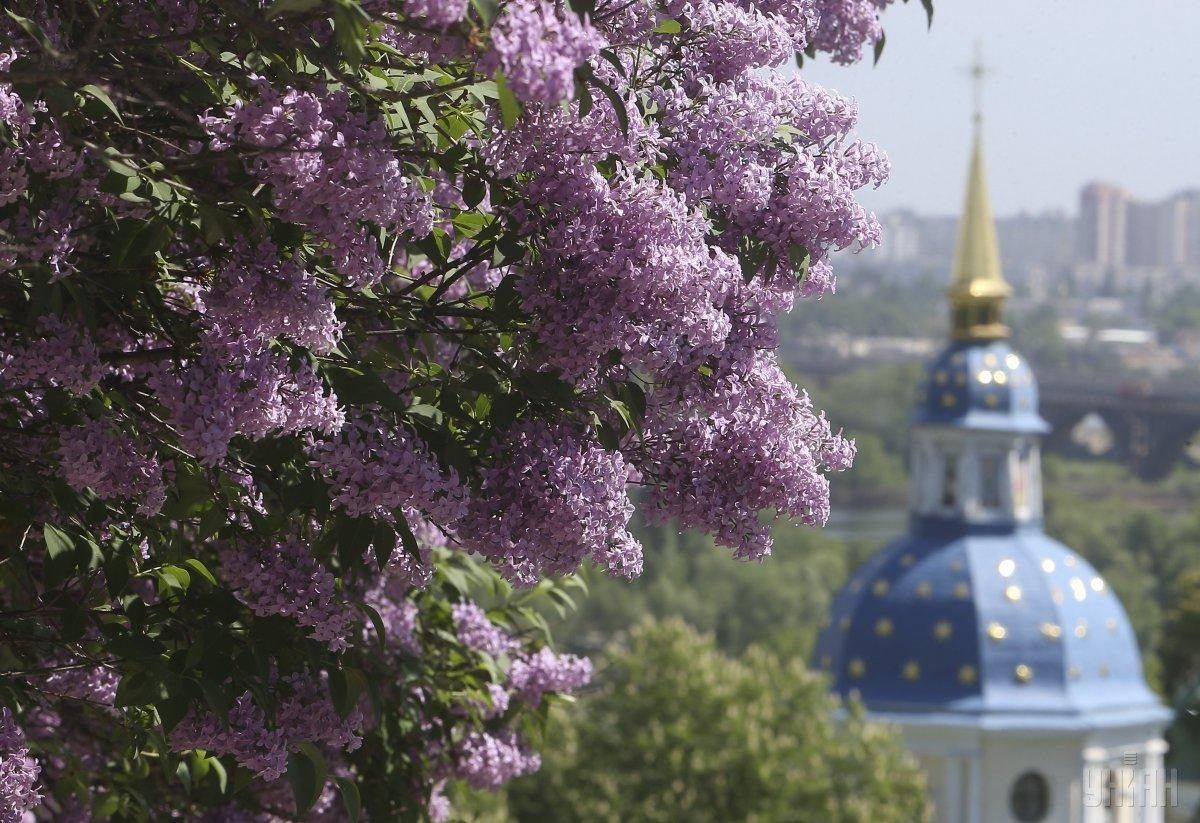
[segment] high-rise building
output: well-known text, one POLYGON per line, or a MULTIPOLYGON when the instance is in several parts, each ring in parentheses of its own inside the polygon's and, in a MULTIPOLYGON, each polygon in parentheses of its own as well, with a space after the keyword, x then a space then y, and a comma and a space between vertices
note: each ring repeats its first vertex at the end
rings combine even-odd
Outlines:
POLYGON ((1079 254, 1082 262, 1100 267, 1122 266, 1126 259, 1127 219, 1128 193, 1120 187, 1103 183, 1091 183, 1082 190, 1080 197, 1080 211, 1077 237, 1079 254))
POLYGON ((1185 196, 1176 195, 1161 201, 1149 202, 1129 201, 1126 205, 1127 222, 1126 253, 1124 263, 1136 267, 1174 268, 1185 264, 1188 246, 1189 200, 1185 196))

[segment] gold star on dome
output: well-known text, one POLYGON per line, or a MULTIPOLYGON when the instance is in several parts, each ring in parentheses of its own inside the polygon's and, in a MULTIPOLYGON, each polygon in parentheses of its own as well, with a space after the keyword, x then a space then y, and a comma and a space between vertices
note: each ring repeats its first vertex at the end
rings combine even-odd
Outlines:
POLYGON ((1081 669, 1077 666, 1073 665, 1068 668, 1067 674, 1069 679, 1074 680, 1080 679, 1081 675, 1081 669))
POLYGON ((983 359, 984 364, 990 368, 994 368, 998 363, 998 358, 994 353, 988 352, 983 359))
POLYGON ((1033 670, 1029 665, 1021 663, 1014 668, 1014 678, 1020 683, 1028 683, 1033 677, 1033 670))
POLYGON ((916 681, 920 676, 920 668, 918 662, 910 659, 904 666, 902 671, 902 675, 905 680, 912 681, 916 681))
POLYGON ((935 375, 935 382, 939 385, 945 385, 948 381, 948 374, 943 370, 938 370, 935 375))
POLYGON ((1009 558, 1005 558, 1000 561, 997 566, 997 570, 1000 575, 1005 578, 1010 577, 1015 573, 1016 567, 1015 561, 1009 558))
POLYGON ((1073 595, 1076 600, 1081 602, 1087 597, 1087 590, 1081 578, 1077 577, 1072 577, 1069 582, 1070 587, 1073 595))
POLYGON ((956 402, 956 398, 954 394, 949 392, 947 392, 942 395, 941 402, 943 406, 948 407, 954 406, 956 402))
POLYGON ((859 658, 854 658, 849 662, 848 669, 849 675, 854 678, 860 678, 866 673, 866 664, 859 658))
POLYGON ((881 637, 887 637, 893 634, 893 623, 889 618, 883 617, 878 620, 875 625, 875 633, 881 637))
POLYGON ((1110 676, 1110 671, 1109 667, 1106 663, 1102 663, 1099 667, 1099 673, 1102 678, 1106 678, 1110 676))
POLYGON ((972 665, 966 664, 961 666, 958 672, 958 678, 959 682, 965 685, 970 685, 975 683, 978 677, 976 668, 972 665))
POLYGON ((915 561, 915 557, 911 553, 907 553, 900 558, 900 563, 901 567, 907 568, 912 566, 915 561))
POLYGON ((1007 630, 1002 624, 992 621, 994 622, 989 623, 986 630, 988 637, 996 641, 1003 640, 1007 635, 1007 630))
POLYGON ((1042 571, 1048 574, 1055 572, 1056 564, 1052 559, 1047 558, 1042 561, 1041 565, 1042 571))
POLYGON ((944 641, 950 638, 953 633, 953 626, 948 620, 941 620, 936 623, 933 632, 936 639, 940 641, 944 641))
POLYGON ((1093 591, 1099 593, 1104 591, 1106 587, 1103 579, 1097 576, 1092 578, 1090 582, 1090 586, 1093 591))
POLYGON ((965 386, 966 382, 966 375, 962 372, 958 372, 955 377, 955 381, 956 385, 961 386, 965 386))
POLYGON ((981 370, 977 375, 978 382, 983 385, 987 385, 991 383, 993 378, 992 372, 985 370, 981 370))
POLYGON ((885 579, 877 579, 872 586, 872 592, 877 597, 883 597, 889 592, 889 582, 885 579))
POLYGON ((993 408, 998 406, 1000 402, 999 397, 993 394, 988 394, 984 396, 984 401, 987 406, 993 408))
POLYGON ((1055 640, 1060 638, 1062 634, 1061 626, 1052 622, 1043 622, 1041 625, 1041 632, 1046 639, 1051 640, 1055 640))
POLYGON ((1005 362, 1009 369, 1017 369, 1020 365, 1020 358, 1014 353, 1008 353, 1005 358, 1005 362))
POLYGON ((1074 631, 1076 638, 1084 638, 1087 634, 1088 628, 1086 620, 1080 619, 1077 624, 1074 631))
POLYGON ((950 570, 956 572, 961 572, 963 569, 963 561, 959 558, 955 558, 950 561, 949 566, 950 570))
POLYGON ((1010 585, 1005 588, 1004 593, 1005 598, 1011 602, 1019 602, 1022 596, 1022 591, 1020 587, 1016 585, 1010 585))
POLYGON ((1106 627, 1109 632, 1113 634, 1117 633, 1118 625, 1117 620, 1111 617, 1106 620, 1106 627))
POLYGON ((993 373, 993 381, 998 385, 1003 385, 1007 383, 1008 379, 1007 373, 1003 371, 998 370, 993 373))
POLYGON ((920 581, 917 585, 915 590, 918 597, 924 599, 928 599, 932 593, 932 584, 928 581, 920 581))
POLYGON ((1054 603, 1058 604, 1062 604, 1064 601, 1064 593, 1062 589, 1056 586, 1052 590, 1052 599, 1054 603))
POLYGON ((970 589, 967 583, 963 582, 960 582, 955 585, 953 592, 955 598, 964 600, 970 598, 970 589))
POLYGON ((1069 554, 1064 557, 1063 562, 1066 566, 1070 567, 1074 567, 1077 563, 1077 558, 1073 555, 1069 554))

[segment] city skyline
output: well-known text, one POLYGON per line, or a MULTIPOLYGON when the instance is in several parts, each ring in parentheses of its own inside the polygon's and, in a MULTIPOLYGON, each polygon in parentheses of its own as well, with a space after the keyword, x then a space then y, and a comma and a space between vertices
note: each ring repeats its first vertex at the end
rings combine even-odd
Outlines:
POLYGON ((971 90, 967 72, 976 42, 982 43, 984 61, 991 69, 984 94, 985 130, 994 205, 998 216, 1055 211, 1077 214, 1079 189, 1094 181, 1119 185, 1138 199, 1158 200, 1200 184, 1200 157, 1190 145, 1190 136, 1200 131, 1200 106, 1180 104, 1193 99, 1200 72, 1189 59, 1191 33, 1200 29, 1200 4, 1169 0, 1154 4, 1126 4, 1114 0, 990 3, 977 0, 936 3, 934 23, 928 32, 920 4, 893 4, 882 18, 888 40, 878 69, 867 60, 854 67, 833 66, 824 60, 806 61, 802 77, 853 97, 861 104, 860 137, 878 143, 894 161, 892 181, 862 198, 867 207, 883 212, 906 207, 922 214, 955 214, 959 208, 970 137, 971 90))

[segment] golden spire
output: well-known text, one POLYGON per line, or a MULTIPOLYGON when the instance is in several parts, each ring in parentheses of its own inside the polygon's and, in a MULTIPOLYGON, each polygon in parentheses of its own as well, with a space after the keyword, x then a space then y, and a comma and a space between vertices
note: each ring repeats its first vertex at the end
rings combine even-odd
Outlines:
POLYGON ((949 293, 952 311, 952 331, 955 339, 994 339, 1006 337, 1010 331, 1001 321, 1001 311, 1005 300, 1011 293, 1011 288, 1004 278, 1001 270, 996 232, 988 197, 983 157, 981 130, 982 119, 980 100, 982 81, 985 70, 978 56, 970 71, 975 87, 974 134, 965 201, 959 225, 952 281, 949 293))

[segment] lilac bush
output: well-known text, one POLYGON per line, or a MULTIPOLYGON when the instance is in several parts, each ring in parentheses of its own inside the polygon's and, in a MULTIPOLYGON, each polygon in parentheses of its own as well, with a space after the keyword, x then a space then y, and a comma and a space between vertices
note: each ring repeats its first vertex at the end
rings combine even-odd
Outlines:
POLYGON ((850 465, 855 448, 784 375, 775 356, 778 319, 794 302, 834 290, 830 253, 877 244, 881 227, 855 196, 887 179, 887 158, 853 136, 854 104, 784 69, 801 52, 849 63, 881 38, 879 0, 15 0, 0 18, 0 715, 0 818, 161 820, 447 819, 447 781, 493 789, 538 767, 539 727, 558 695, 587 687, 590 662, 551 651, 543 609, 560 603, 582 563, 631 579, 649 562, 630 529, 636 512, 711 534, 737 558, 766 558, 775 519, 820 525, 828 515, 829 475, 850 465))

